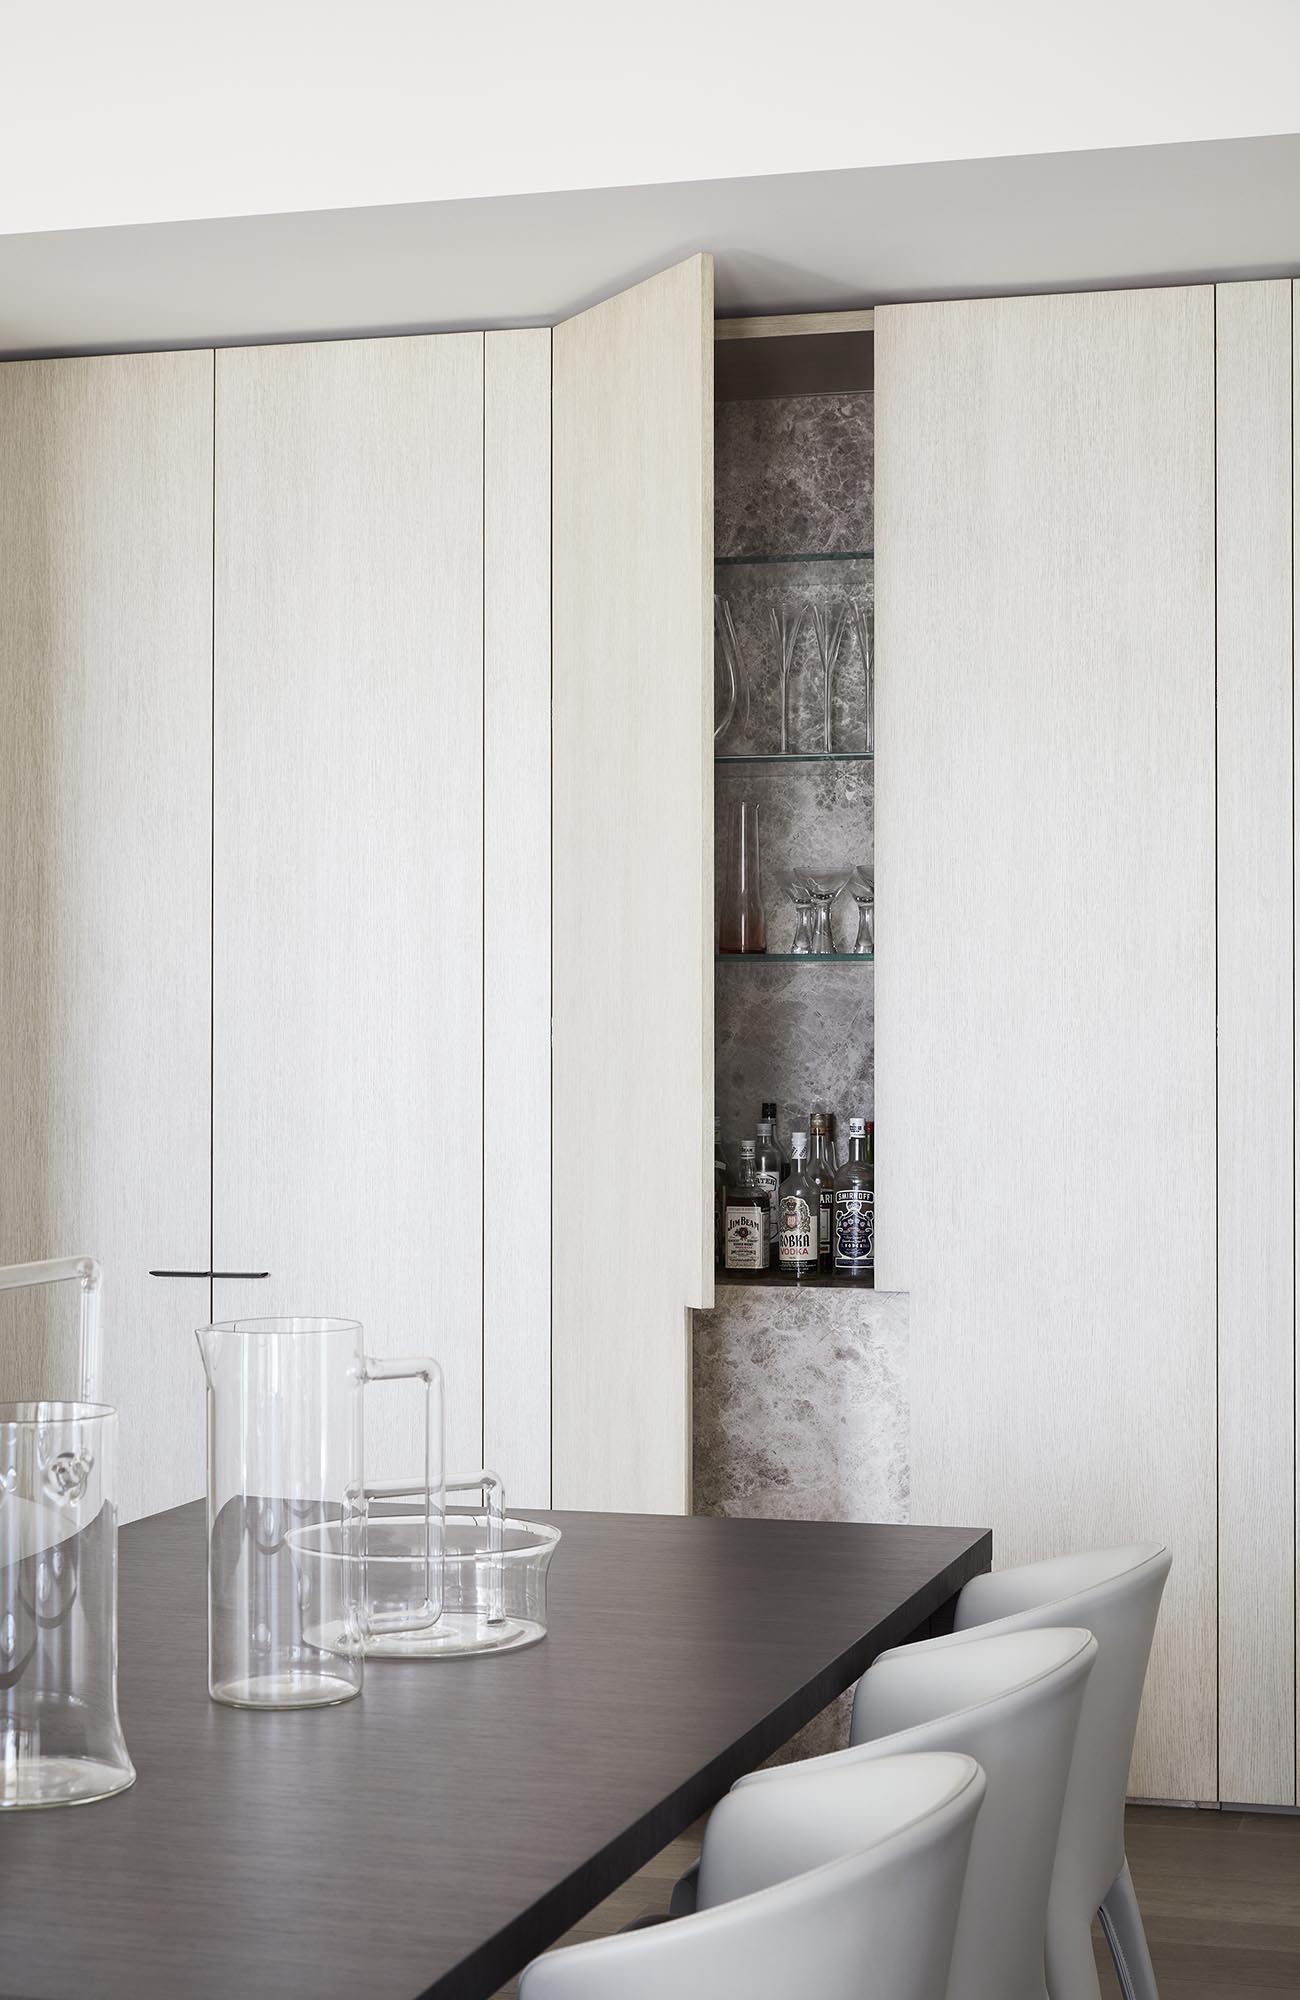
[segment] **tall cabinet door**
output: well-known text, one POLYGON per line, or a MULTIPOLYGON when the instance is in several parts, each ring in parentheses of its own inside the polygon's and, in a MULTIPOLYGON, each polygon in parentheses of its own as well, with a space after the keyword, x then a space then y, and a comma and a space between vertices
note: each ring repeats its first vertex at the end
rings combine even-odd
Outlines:
POLYGON ((1294 1805, 1296 1770, 1294 1290, 1294 1066, 1292 486, 1292 287, 1289 279, 1216 286, 1218 1219, 1219 1795, 1225 1802, 1294 1805))
POLYGON ((1065 1549, 1156 1539, 1174 1550, 1132 1779, 1137 1794, 1189 1800, 1216 1797, 1215 728, 1214 295, 1204 288, 888 307, 877 312, 877 1166, 880 1284, 912 1293, 913 1514, 917 1520, 991 1523, 1001 1565, 1065 1549))
MULTIPOLYGON (((481 1243, 483 683, 483 336, 471 334, 225 350, 217 355, 213 1135, 214 1262, 216 1270, 269 1271, 268 1279, 215 1282, 218 1316, 297 1312, 356 1317, 377 1353, 434 1352, 446 1371, 449 1458, 461 1469, 479 1463, 483 1444, 481 1243)), ((375 1392, 368 1466, 379 1477, 406 1477, 420 1464, 415 1395, 399 1387, 375 1392)))
MULTIPOLYGON (((206 1271, 209 1260, 209 1036, 212 404, 213 354, 192 352, 8 364, 0 369, 0 1201, 0 1264, 87 1253, 103 1262, 104 1394, 122 1413, 118 1494, 125 1519, 194 1498, 203 1488, 202 1389, 192 1331, 208 1315, 207 1279, 153 1279, 151 1267, 206 1271)), ((64 1288, 0 1294, 0 1398, 65 1397, 76 1393, 75 1296, 64 1288)))
POLYGON ((556 1167, 553 1214, 553 1450, 556 1505, 675 1512, 689 1507, 690 1382, 688 1308, 711 1304, 712 908, 711 619, 713 266, 695 257, 556 327, 553 344, 553 1124, 556 1167))

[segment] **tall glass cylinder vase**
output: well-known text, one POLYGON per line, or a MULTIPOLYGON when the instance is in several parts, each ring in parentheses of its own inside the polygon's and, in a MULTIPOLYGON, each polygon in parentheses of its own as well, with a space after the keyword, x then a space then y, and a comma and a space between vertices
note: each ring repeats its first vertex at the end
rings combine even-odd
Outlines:
POLYGON ((744 799, 733 801, 728 808, 718 950, 727 955, 760 954, 766 952, 766 934, 762 895, 759 810, 755 801, 744 799))
POLYGON ((114 1494, 115 1410, 81 1401, 0 1405, 0 1809, 80 1804, 104 1798, 131 1786, 136 1776, 120 1728, 117 1704, 117 1530, 114 1494))

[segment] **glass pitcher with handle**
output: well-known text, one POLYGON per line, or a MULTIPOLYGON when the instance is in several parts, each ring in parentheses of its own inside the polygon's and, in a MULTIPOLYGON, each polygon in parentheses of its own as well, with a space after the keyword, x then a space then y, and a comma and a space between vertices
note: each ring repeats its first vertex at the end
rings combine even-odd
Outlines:
POLYGON ((436 1623, 442 1609, 443 1420, 441 1371, 430 1356, 387 1360, 365 1354, 361 1324, 343 1319, 273 1318, 215 1323, 196 1330, 207 1381, 209 1689, 212 1699, 235 1706, 278 1709, 335 1704, 361 1693, 365 1642, 377 1630, 418 1630, 436 1623), (425 1395, 425 1455, 418 1587, 402 1605, 386 1608, 371 1601, 367 1588, 367 1500, 363 1466, 364 1392, 372 1381, 419 1381, 425 1395), (323 1536, 339 1558, 325 1565, 304 1558, 304 1544, 323 1536))

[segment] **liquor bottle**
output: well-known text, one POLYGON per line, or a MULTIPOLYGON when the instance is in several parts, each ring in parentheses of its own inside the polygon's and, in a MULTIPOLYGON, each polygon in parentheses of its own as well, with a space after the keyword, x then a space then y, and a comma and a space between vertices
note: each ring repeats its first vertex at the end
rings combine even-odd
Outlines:
POLYGON ((818 1268, 819 1218, 819 1191, 807 1174, 807 1134, 795 1131, 792 1135, 791 1169, 780 1195, 779 1264, 782 1271, 798 1280, 814 1275, 818 1268))
POLYGON ((851 1118, 849 1126, 849 1158, 836 1174, 834 1188, 834 1270, 872 1284, 874 1271, 874 1203, 873 1128, 860 1118, 851 1118))
POLYGON ((834 1188, 836 1168, 829 1138, 829 1119, 823 1111, 813 1110, 810 1121, 811 1153, 807 1169, 808 1179, 816 1186, 819 1196, 819 1264, 823 1272, 832 1269, 833 1246, 834 1188))
POLYGON ((760 1271, 769 1269, 772 1213, 768 1193, 756 1183, 755 1141, 742 1141, 740 1145, 740 1171, 737 1185, 728 1191, 725 1207, 725 1269, 760 1271))
POLYGON ((721 1270, 724 1263, 725 1228, 725 1209, 728 1173, 721 1140, 721 1119, 715 1115, 714 1124, 715 1148, 714 1168, 715 1266, 721 1270))
POLYGON ((776 1138, 776 1107, 774 1103, 763 1103, 762 1116, 757 1127, 756 1158, 756 1176, 758 1185, 767 1191, 771 1200, 775 1234, 775 1226, 779 1220, 779 1203, 782 1184, 788 1173, 789 1169, 776 1138))

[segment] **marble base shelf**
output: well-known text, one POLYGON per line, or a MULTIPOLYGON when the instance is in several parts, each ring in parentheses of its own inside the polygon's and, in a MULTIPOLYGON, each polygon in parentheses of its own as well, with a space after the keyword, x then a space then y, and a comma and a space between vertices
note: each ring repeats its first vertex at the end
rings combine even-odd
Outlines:
MULTIPOLYGON (((693 1314, 694 1511, 700 1514, 783 1519, 906 1522, 910 1517, 910 1395, 908 1357, 908 1294, 823 1285, 719 1284, 714 1309, 693 1314)), ((795 1738, 777 1761, 827 1752, 847 1742, 850 1697, 842 1697, 795 1738)))
POLYGON ((715 1309, 694 1314, 694 1511, 703 1514, 815 1520, 906 1522, 909 1517, 908 1295, 840 1285, 779 1286, 772 1283, 719 1285, 715 1309))

